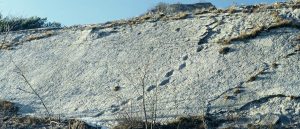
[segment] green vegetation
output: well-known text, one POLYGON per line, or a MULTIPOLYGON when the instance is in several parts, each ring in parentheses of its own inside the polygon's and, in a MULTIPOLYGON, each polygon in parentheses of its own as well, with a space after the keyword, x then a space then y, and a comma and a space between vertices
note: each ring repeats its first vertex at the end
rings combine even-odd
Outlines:
POLYGON ((210 3, 205 3, 187 4, 183 4, 179 3, 173 4, 169 4, 161 2, 162 3, 158 3, 154 8, 150 10, 150 12, 157 13, 162 13, 167 15, 171 15, 176 14, 182 12, 188 13, 195 12, 201 12, 205 10, 215 10, 216 8, 215 6, 210 3))
POLYGON ((37 17, 36 16, 27 18, 17 17, 8 16, 4 17, 0 14, 0 32, 15 31, 19 30, 32 29, 36 28, 53 27, 61 27, 61 24, 56 22, 49 22, 48 23, 47 18, 43 18, 37 17))

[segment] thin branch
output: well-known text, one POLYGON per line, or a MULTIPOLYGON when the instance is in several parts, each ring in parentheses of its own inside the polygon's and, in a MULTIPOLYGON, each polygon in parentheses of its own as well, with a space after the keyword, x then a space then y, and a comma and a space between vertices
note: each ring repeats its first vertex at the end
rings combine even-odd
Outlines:
POLYGON ((19 68, 13 60, 11 60, 19 72, 17 72, 21 75, 25 82, 30 88, 37 97, 38 97, 42 104, 44 108, 45 108, 49 118, 51 116, 49 111, 44 102, 42 98, 33 87, 28 80, 21 69, 19 68))
POLYGON ((142 85, 141 84, 142 87, 143 92, 142 90, 142 92, 143 96, 142 94, 143 98, 142 102, 143 104, 143 109, 145 121, 145 128, 148 129, 147 125, 148 123, 147 118, 147 114, 145 100, 146 95, 145 94, 145 85, 146 71, 145 72, 142 77, 141 79, 142 83, 141 81, 142 85))

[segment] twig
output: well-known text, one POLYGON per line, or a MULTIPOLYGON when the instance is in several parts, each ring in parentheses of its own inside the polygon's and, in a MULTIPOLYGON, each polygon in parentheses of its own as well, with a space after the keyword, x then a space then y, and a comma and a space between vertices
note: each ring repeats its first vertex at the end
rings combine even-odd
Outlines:
POLYGON ((41 97, 29 82, 28 80, 21 69, 19 68, 13 60, 11 60, 19 72, 17 72, 21 75, 25 82, 30 88, 37 97, 38 97, 42 104, 44 108, 45 108, 49 118, 51 116, 50 113, 43 100, 41 97))

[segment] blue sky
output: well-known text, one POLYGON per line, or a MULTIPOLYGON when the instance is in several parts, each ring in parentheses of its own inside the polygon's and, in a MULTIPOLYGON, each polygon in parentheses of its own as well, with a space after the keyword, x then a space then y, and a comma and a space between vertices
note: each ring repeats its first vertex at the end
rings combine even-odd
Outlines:
MULTIPOLYGON (((101 23, 108 21, 120 19, 124 19, 140 15, 156 5, 156 4, 160 2, 171 3, 195 3, 203 1, 203 0, 0 0, 0 11, 4 16, 9 15, 27 17, 32 16, 47 17, 49 21, 56 21, 66 25, 84 24, 101 23)), ((247 4, 268 3, 272 3, 278 1, 285 1, 283 0, 205 0, 207 2, 211 2, 218 7, 221 8, 227 7, 233 4, 233 2, 240 4, 247 4)))

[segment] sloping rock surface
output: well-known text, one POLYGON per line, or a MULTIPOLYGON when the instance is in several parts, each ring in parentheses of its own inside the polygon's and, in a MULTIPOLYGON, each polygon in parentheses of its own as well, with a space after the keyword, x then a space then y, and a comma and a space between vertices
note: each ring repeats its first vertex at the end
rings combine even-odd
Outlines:
POLYGON ((33 92, 22 76, 23 74, 28 81, 43 100, 51 115, 69 118, 81 118, 92 124, 105 125, 109 126, 114 119, 121 118, 123 114, 130 113, 134 116, 143 116, 142 103, 144 99, 149 118, 154 108, 159 121, 170 121, 179 116, 207 114, 214 114, 221 117, 228 118, 228 112, 235 114, 246 114, 247 120, 258 123, 276 123, 287 116, 285 120, 292 121, 298 120, 296 116, 300 110, 299 104, 300 83, 299 28, 292 26, 285 26, 268 29, 269 26, 275 25, 282 20, 290 20, 297 25, 299 21, 299 10, 287 5, 276 9, 268 9, 251 13, 244 12, 230 13, 211 12, 202 14, 190 14, 182 19, 156 20, 150 19, 134 24, 108 25, 95 25, 91 27, 73 27, 60 29, 34 30, 12 32, 7 35, 2 34, 0 38, 7 40, 5 49, 0 49, 0 98, 14 102, 19 104, 21 113, 25 115, 45 116, 47 113, 40 100, 33 92), (227 45, 221 44, 228 39, 242 35, 246 35, 263 26, 268 28, 260 31, 250 38, 234 41, 227 45))

